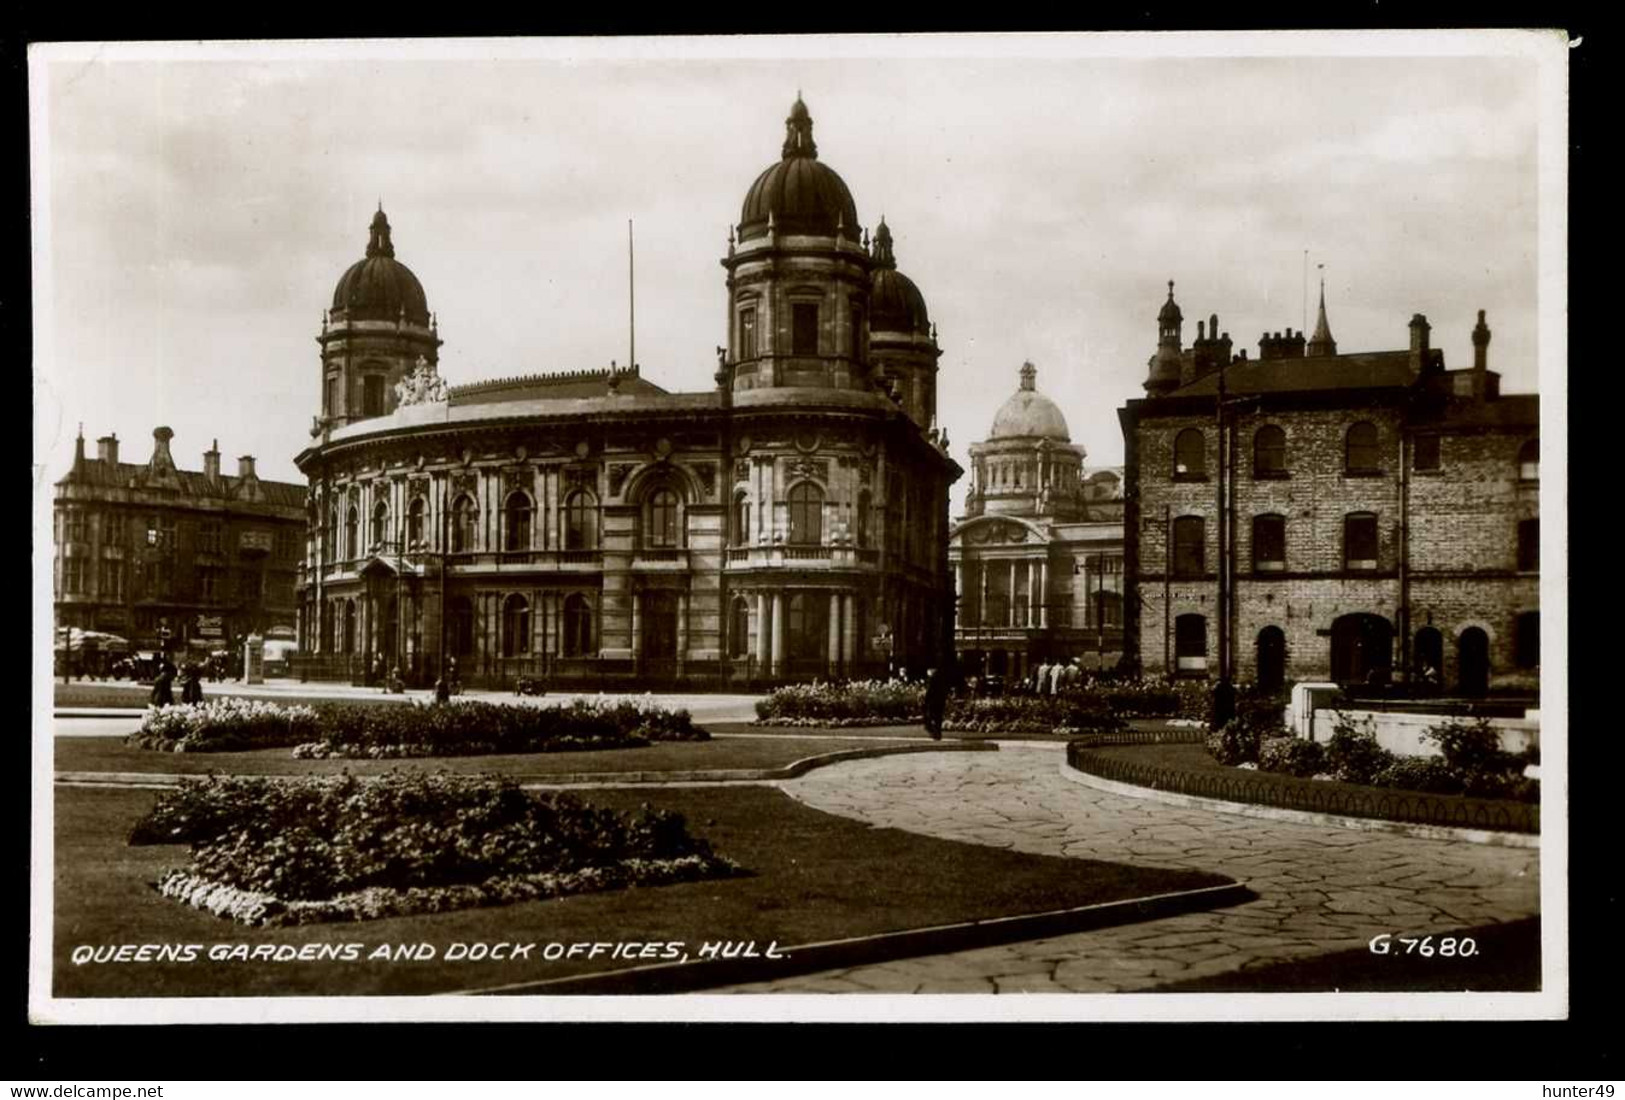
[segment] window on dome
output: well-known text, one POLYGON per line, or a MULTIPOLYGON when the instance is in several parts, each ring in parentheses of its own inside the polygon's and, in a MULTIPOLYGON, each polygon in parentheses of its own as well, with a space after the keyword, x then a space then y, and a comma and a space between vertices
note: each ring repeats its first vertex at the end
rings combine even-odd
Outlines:
POLYGON ((864 311, 861 305, 854 303, 851 310, 852 317, 851 326, 850 355, 855 360, 862 360, 863 338, 866 324, 864 311))
POLYGON ((819 306, 815 303, 793 303, 792 308, 792 355, 817 355, 819 351, 819 306))
POLYGON ((382 415, 384 411, 384 378, 380 375, 367 375, 363 381, 363 415, 369 417, 382 415))
POLYGON ((340 411, 340 385, 338 377, 328 377, 326 387, 325 412, 329 416, 337 416, 340 411))
POLYGON ((756 326, 756 308, 751 307, 740 310, 739 318, 739 348, 738 357, 740 361, 755 360, 758 356, 758 350, 756 326))

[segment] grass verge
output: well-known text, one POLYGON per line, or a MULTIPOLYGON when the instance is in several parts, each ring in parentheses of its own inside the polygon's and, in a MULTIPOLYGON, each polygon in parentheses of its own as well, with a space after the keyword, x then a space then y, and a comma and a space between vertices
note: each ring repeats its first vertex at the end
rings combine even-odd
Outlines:
POLYGON ((360 923, 265 930, 246 928, 161 898, 148 884, 162 869, 185 861, 185 850, 175 846, 128 847, 123 834, 156 798, 151 791, 57 788, 53 995, 59 997, 359 995, 427 994, 610 971, 651 961, 576 958, 547 962, 541 955, 548 943, 675 943, 694 953, 702 943, 724 941, 790 945, 1072 907, 1226 883, 1221 875, 1032 855, 882 829, 808 808, 774 788, 746 787, 594 791, 586 799, 596 805, 631 810, 646 801, 685 814, 691 831, 754 873, 750 876, 360 923), (210 960, 210 947, 354 944, 361 958, 352 962, 210 960), (196 943, 200 958, 192 962, 72 963, 74 947, 196 943), (528 959, 447 961, 446 950, 457 944, 534 943, 528 959), (368 959, 380 946, 422 952, 426 943, 435 957, 418 961, 368 959))
POLYGON ((464 773, 494 773, 526 779, 572 774, 779 768, 805 757, 846 750, 877 747, 873 740, 816 738, 734 738, 701 742, 673 742, 607 750, 375 760, 343 758, 325 759, 294 759, 288 747, 224 753, 159 753, 127 745, 121 737, 62 737, 55 740, 55 767, 58 772, 117 772, 151 774, 202 775, 212 772, 237 775, 373 775, 403 768, 464 773))
MULTIPOLYGON (((1541 990, 1540 918, 1531 918, 1447 933, 1458 940, 1472 938, 1476 951, 1471 957, 1407 954, 1397 940, 1387 955, 1374 954, 1369 948, 1339 952, 1307 959, 1265 964, 1223 974, 1171 983, 1151 992, 1528 992, 1541 990)), ((1435 945, 1444 936, 1433 935, 1435 945)))

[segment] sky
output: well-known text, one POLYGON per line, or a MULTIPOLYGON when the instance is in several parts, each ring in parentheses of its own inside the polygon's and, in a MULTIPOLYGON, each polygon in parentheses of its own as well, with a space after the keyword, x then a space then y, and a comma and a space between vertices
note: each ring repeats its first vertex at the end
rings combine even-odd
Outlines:
POLYGON ((708 389, 724 333, 726 236, 752 180, 779 157, 786 115, 799 90, 811 111, 819 154, 851 187, 863 226, 890 225, 899 267, 921 287, 942 346, 939 418, 962 465, 1030 359, 1094 468, 1123 462, 1117 408, 1141 390, 1170 278, 1186 318, 1186 346, 1209 314, 1255 357, 1260 332, 1312 325, 1322 270, 1331 328, 1342 352, 1405 348, 1412 314, 1425 313, 1450 366, 1470 366, 1476 310, 1486 309, 1504 391, 1535 391, 1542 366, 1540 232, 1545 101, 1539 35, 1473 33, 1350 40, 1283 36, 1084 36, 347 43, 63 48, 32 57, 36 303, 36 484, 65 474, 79 423, 94 456, 96 437, 116 432, 124 461, 145 461, 156 425, 172 427, 176 461, 193 469, 216 438, 227 470, 252 453, 262 477, 292 480, 320 399, 317 335, 337 278, 365 252, 368 221, 380 200, 391 221, 396 254, 422 281, 444 342, 440 372, 451 382, 625 363, 628 349, 627 220, 635 222, 637 357, 645 376, 673 390, 708 389))

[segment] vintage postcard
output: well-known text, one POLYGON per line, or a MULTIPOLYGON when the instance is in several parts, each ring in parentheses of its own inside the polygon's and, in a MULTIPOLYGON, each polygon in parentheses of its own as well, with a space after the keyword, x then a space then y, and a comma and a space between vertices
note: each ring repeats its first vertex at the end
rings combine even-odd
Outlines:
POLYGON ((1561 1019, 1568 1007, 1566 572, 1566 477, 1568 35, 1466 29, 1437 31, 35 44, 30 53, 34 251, 34 783, 31 1014, 35 1021, 1561 1019))

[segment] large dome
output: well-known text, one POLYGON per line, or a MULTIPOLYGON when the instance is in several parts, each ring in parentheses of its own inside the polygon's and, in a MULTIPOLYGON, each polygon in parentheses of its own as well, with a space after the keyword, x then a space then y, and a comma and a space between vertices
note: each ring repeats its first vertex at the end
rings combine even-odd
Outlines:
POLYGON ((373 320, 396 321, 404 310, 407 322, 428 327, 430 319, 425 293, 420 282, 410 269, 395 259, 387 218, 381 208, 372 219, 366 258, 351 266, 339 279, 333 295, 332 310, 336 313, 343 311, 350 320, 373 320))
POLYGON ((930 335, 930 323, 923 295, 913 281, 897 270, 889 227, 882 218, 875 235, 875 256, 877 265, 872 276, 869 328, 871 332, 901 332, 930 335))
POLYGON ((787 133, 781 160, 761 173, 749 189, 743 204, 739 229, 740 240, 766 234, 770 215, 777 233, 834 237, 838 234, 856 242, 859 238, 858 219, 855 204, 848 187, 835 171, 817 160, 817 150, 812 138, 812 121, 804 103, 798 97, 786 121, 787 133))
POLYGON ((1021 371, 1021 386, 995 414, 989 439, 1045 438, 1060 442, 1070 442, 1069 431, 1063 414, 1053 401, 1035 390, 1036 368, 1030 363, 1025 363, 1021 371))

